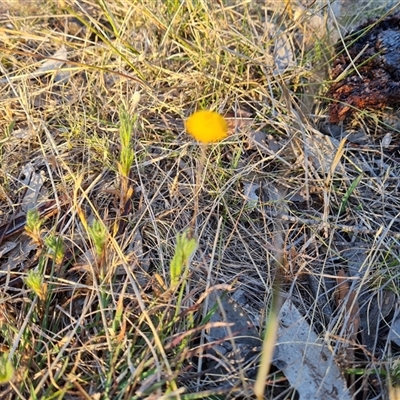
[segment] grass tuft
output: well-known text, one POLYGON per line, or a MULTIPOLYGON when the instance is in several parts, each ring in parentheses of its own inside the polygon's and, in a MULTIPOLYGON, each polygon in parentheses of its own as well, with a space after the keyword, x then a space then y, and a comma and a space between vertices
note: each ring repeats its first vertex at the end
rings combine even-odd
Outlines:
POLYGON ((327 126, 329 70, 336 55, 334 45, 370 13, 384 15, 389 8, 364 1, 357 10, 348 2, 315 1, 305 7, 294 1, 241 2, 192 0, 93 1, 37 0, 28 2, 0 1, 0 252, 0 399, 217 399, 296 398, 296 388, 273 357, 280 303, 288 297, 333 354, 332 362, 339 365, 353 397, 376 398, 397 390, 398 352, 396 345, 400 244, 397 146, 394 133, 400 130, 395 110, 359 112, 341 127, 327 126), (264 349, 248 344, 250 330, 264 349))

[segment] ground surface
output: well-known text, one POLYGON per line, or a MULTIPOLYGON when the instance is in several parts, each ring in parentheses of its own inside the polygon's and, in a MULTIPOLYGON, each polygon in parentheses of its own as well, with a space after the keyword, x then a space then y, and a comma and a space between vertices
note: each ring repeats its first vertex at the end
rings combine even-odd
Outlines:
POLYGON ((336 56, 334 44, 368 17, 398 11, 397 3, 360 2, 357 10, 345 3, 308 2, 308 8, 294 2, 156 1, 53 1, 0 1, 0 288, 0 397, 6 399, 185 399, 387 398, 397 385, 400 326, 398 317, 400 261, 399 144, 399 119, 394 106, 381 110, 357 110, 341 124, 328 123, 330 68, 336 56), (184 120, 199 108, 217 111, 228 120, 229 137, 218 143, 201 146, 185 133, 184 120))

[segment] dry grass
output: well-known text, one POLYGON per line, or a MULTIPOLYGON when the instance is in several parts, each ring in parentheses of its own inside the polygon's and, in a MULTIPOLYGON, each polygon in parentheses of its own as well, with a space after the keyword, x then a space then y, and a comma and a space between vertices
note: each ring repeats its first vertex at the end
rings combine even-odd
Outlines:
MULTIPOLYGON (((262 337, 276 266, 283 260, 282 292, 293 300, 339 359, 353 395, 371 399, 387 395, 387 374, 398 371, 398 355, 386 336, 397 311, 400 252, 398 160, 380 145, 383 135, 395 131, 396 115, 378 124, 379 115, 365 112, 353 120, 350 129, 361 132, 369 139, 368 145, 345 144, 341 150, 338 140, 320 133, 326 119, 325 94, 335 38, 310 22, 314 14, 328 15, 333 30, 364 16, 349 14, 343 21, 332 18, 332 7, 315 4, 302 14, 294 3, 153 0, 105 2, 101 1, 39 1, 23 2, 0 2, 0 35, 1 39, 0 82, 0 217, 4 228, 0 237, 0 344, 6 359, 0 359, 0 367, 12 365, 11 379, 1 387, 3 399, 140 399, 253 398, 254 377, 243 365, 231 372, 229 384, 207 368, 210 355, 206 334, 210 318, 207 306, 218 286, 240 294, 239 300, 262 337), (198 108, 214 109, 230 118, 231 137, 207 148, 199 196, 196 183, 201 150, 184 132, 183 120, 198 108), (170 264, 178 235, 191 225, 198 200, 195 230, 198 248, 178 286, 171 284, 170 264), (366 337, 352 333, 348 315, 359 318, 365 333, 366 310, 391 297, 393 306, 366 337), (131 139, 126 145, 134 154, 128 173, 124 175, 120 126, 130 118, 131 139), (275 51, 281 40, 286 41, 290 64, 284 66, 275 51), (342 271, 351 278, 348 290, 338 302, 337 295, 342 271), (43 72, 43 61, 56 63, 59 58, 68 60, 43 72), (39 221, 31 212, 27 223, 24 216, 32 208, 39 210, 39 221), (9 233, 17 221, 23 221, 16 234, 9 233)), ((273 366, 265 384, 265 398, 295 398, 295 391, 277 368, 273 366)), ((385 7, 379 5, 373 11, 382 14, 385 7)), ((258 365, 259 352, 249 364, 258 365)))

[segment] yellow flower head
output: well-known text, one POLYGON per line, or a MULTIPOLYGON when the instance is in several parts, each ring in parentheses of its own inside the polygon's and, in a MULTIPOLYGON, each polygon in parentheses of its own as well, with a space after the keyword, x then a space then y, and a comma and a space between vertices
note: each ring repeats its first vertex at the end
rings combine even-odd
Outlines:
POLYGON ((185 125, 187 133, 194 137, 197 140, 204 143, 216 142, 222 140, 228 136, 228 128, 227 121, 221 115, 216 112, 205 110, 194 112, 188 119, 187 118, 185 125))

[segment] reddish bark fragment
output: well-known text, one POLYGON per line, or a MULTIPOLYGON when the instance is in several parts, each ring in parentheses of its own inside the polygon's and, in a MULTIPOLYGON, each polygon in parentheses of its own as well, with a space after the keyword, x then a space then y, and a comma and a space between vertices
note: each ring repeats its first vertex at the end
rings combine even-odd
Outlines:
POLYGON ((344 41, 347 51, 344 50, 343 43, 338 44, 336 51, 338 55, 333 64, 332 79, 336 80, 347 68, 347 72, 340 81, 332 84, 328 94, 334 101, 329 108, 330 123, 337 123, 343 120, 356 109, 377 109, 400 104, 400 13, 396 13, 380 21, 376 20, 371 20, 357 28, 354 33, 346 37, 344 41), (355 70, 350 60, 352 60, 357 69, 355 70))

